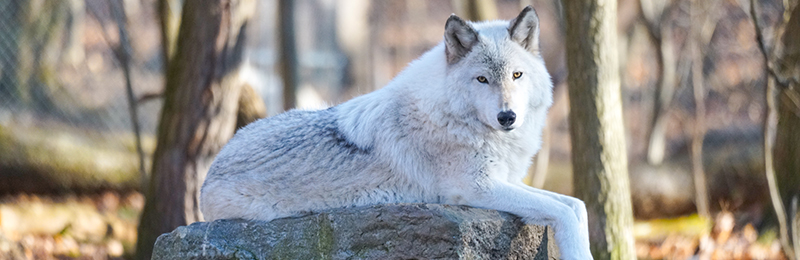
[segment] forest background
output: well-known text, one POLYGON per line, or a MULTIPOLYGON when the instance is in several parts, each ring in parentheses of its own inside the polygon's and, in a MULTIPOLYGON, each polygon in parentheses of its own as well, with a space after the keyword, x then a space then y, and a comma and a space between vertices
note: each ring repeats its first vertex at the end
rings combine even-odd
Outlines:
MULTIPOLYGON (((337 104, 385 85, 411 61, 442 40, 444 22, 452 12, 471 20, 512 19, 525 6, 533 4, 541 20, 542 54, 554 82, 556 102, 550 112, 543 150, 537 156, 526 180, 530 185, 566 194, 575 194, 569 124, 567 32, 570 21, 561 0, 484 0, 393 0, 203 1, 159 0, 13 0, 0 3, 0 249, 0 257, 33 259, 97 257, 102 258, 134 257, 138 237, 150 230, 140 216, 149 203, 146 194, 172 188, 152 173, 172 166, 186 170, 182 176, 204 176, 202 160, 208 161, 239 125, 293 108, 313 109, 337 104), (169 113, 169 107, 192 106, 191 101, 173 97, 185 96, 203 98, 202 79, 191 75, 212 75, 219 84, 207 88, 225 92, 207 103, 225 113, 219 117, 188 113, 169 113), (213 52, 217 66, 204 67, 176 52, 184 38, 185 50, 188 54, 219 48, 228 50, 223 56, 213 52), (182 161, 164 163, 158 147, 190 150, 182 161), (202 12, 197 3, 225 6, 222 18, 202 12), (194 126, 165 138, 158 125, 194 126), (198 143, 191 142, 199 129, 215 129, 220 128, 198 143), (198 69, 193 73, 175 69, 177 63, 198 69), (215 31, 214 38, 198 32, 215 31)), ((616 48, 608 51, 619 57, 620 92, 631 206, 634 219, 635 254, 641 259, 684 259, 694 255, 716 259, 797 259, 797 196, 800 192, 800 112, 798 56, 800 48, 800 11, 795 0, 619 0, 616 4, 616 48)), ((180 196, 192 196, 191 183, 203 182, 201 177, 181 180, 180 196)), ((194 218, 189 216, 171 223, 155 215, 151 222, 174 224, 194 218)), ((171 207, 191 213, 191 208, 171 207)))

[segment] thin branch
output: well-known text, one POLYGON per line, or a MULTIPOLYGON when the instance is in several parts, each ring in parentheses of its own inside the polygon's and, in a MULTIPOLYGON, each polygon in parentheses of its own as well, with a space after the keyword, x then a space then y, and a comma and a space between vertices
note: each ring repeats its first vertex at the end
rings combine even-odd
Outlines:
MULTIPOLYGON (((135 136, 137 155, 138 153, 140 178, 142 191, 146 191, 147 181, 147 177, 145 167, 145 155, 142 147, 140 125, 138 118, 137 105, 135 96, 132 87, 131 74, 131 70, 130 66, 132 49, 130 45, 130 39, 127 30, 127 22, 124 8, 118 0, 109 1, 111 13, 115 20, 119 31, 119 43, 114 47, 116 56, 122 67, 125 77, 127 98, 132 125, 135 136)), ((112 44, 108 42, 110 46, 112 44)))
POLYGON ((775 143, 776 132, 778 119, 777 98, 781 90, 776 87, 776 84, 784 86, 780 81, 779 75, 774 71, 770 57, 771 51, 767 50, 762 27, 759 20, 757 0, 750 0, 750 16, 754 23, 757 43, 765 61, 766 66, 766 70, 769 74, 766 90, 766 112, 765 119, 763 123, 764 133, 764 150, 765 170, 771 201, 777 217, 779 228, 779 239, 787 257, 791 259, 796 259, 793 250, 792 245, 789 241, 789 230, 786 217, 786 213, 777 185, 777 180, 774 167, 773 154, 775 143))
POLYGON ((138 104, 144 103, 155 99, 160 99, 164 97, 164 95, 163 91, 161 92, 154 92, 146 93, 140 96, 139 97, 136 101, 137 105, 138 104))

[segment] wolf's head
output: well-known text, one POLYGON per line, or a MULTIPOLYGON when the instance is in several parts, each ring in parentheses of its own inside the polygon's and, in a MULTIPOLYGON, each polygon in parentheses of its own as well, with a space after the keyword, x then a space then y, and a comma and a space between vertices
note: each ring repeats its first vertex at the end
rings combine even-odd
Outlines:
POLYGON ((532 7, 528 6, 514 20, 477 23, 467 22, 454 15, 449 18, 445 26, 445 51, 447 62, 448 82, 469 100, 474 109, 483 123, 495 129, 509 131, 521 127, 528 116, 534 113, 541 118, 552 102, 552 84, 539 52, 539 19, 532 7))

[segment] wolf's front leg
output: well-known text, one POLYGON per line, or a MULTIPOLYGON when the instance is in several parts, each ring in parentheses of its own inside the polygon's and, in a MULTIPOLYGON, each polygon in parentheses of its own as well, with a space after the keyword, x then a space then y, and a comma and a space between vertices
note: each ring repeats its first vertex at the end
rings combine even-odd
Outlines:
POLYGON ((586 243, 589 243, 588 222, 587 210, 584 202, 579 199, 561 194, 549 191, 528 186, 528 185, 521 182, 513 183, 519 186, 530 192, 547 196, 565 204, 572 209, 573 212, 576 216, 581 226, 581 238, 585 240, 586 243))
POLYGON ((563 259, 572 260, 584 260, 593 259, 590 251, 588 239, 584 239, 586 231, 580 230, 585 228, 571 208, 566 204, 550 196, 529 191, 522 187, 500 180, 488 180, 479 187, 472 186, 472 189, 462 189, 462 196, 466 200, 465 205, 476 207, 494 209, 512 213, 522 217, 526 223, 534 223, 538 221, 543 221, 551 225, 555 232, 555 238, 563 259), (467 191, 472 191, 472 194, 467 194, 467 191))

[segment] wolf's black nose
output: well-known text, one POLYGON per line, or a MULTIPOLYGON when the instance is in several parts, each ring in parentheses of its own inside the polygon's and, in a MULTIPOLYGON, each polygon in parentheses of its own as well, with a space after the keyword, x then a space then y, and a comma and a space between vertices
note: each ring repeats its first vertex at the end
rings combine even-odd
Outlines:
POLYGON ((507 127, 511 126, 515 121, 516 117, 516 115, 513 111, 509 110, 505 111, 499 112, 497 117, 498 121, 502 126, 507 127))

